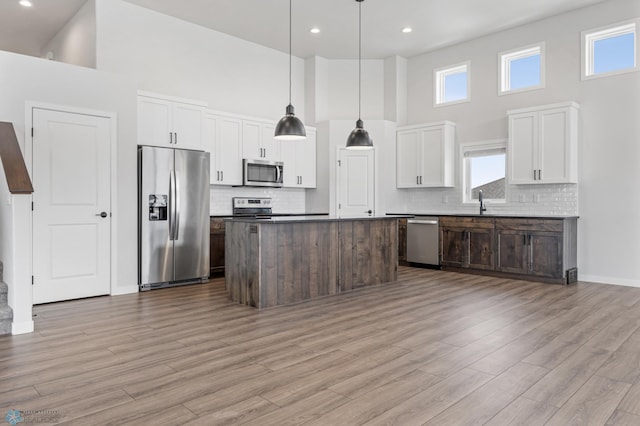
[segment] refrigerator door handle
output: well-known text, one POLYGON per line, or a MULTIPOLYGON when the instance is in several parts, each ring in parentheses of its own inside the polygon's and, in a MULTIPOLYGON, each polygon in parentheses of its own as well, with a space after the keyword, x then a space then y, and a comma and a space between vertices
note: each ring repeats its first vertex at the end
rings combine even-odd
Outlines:
POLYGON ((175 212, 174 229, 174 240, 179 240, 180 212, 180 192, 178 189, 179 185, 178 177, 174 169, 173 173, 174 179, 174 187, 175 199, 174 208, 175 212))
POLYGON ((169 194, 169 240, 175 240, 175 212, 176 208, 175 191, 175 174, 173 170, 170 171, 169 194))

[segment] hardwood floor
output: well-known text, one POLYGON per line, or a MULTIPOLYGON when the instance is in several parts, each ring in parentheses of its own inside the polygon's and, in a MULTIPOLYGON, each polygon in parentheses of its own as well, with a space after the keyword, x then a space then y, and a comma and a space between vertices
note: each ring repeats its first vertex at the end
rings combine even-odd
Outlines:
POLYGON ((296 305, 260 311, 228 301, 222 278, 203 284, 121 296, 95 298, 34 307, 36 333, 0 337, 0 419, 10 409, 20 410, 26 420, 73 425, 221 425, 225 424, 284 425, 630 425, 640 425, 640 289, 577 282, 569 287, 404 267, 399 268, 399 281, 296 305))

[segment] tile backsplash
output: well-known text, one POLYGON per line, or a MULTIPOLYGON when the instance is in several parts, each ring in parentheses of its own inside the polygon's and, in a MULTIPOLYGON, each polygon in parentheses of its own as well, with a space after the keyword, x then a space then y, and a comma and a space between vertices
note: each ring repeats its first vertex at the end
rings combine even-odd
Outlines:
MULTIPOLYGON (((487 214, 521 214, 539 216, 578 216, 578 184, 541 184, 539 185, 508 185, 507 190, 507 203, 487 203, 487 214)), ((475 214, 478 210, 478 203, 462 204, 460 190, 456 188, 430 188, 426 189, 398 189, 394 204, 386 206, 384 213, 410 213, 449 214, 464 213, 475 214)), ((211 185, 210 190, 210 215, 227 215, 232 213, 232 197, 269 197, 273 199, 273 213, 305 213, 305 189, 234 187, 211 185)))
POLYGON ((279 188, 267 188, 237 187, 210 185, 210 215, 227 215, 232 213, 232 197, 267 197, 272 198, 273 213, 305 213, 305 189, 279 188))
MULTIPOLYGON (((487 203, 487 214, 523 214, 541 216, 578 216, 578 184, 541 184, 539 185, 508 185, 507 190, 507 203, 487 203)), ((462 204, 462 194, 458 188, 433 188, 431 189, 422 189, 400 190, 399 199, 402 207, 408 213, 478 213, 478 203, 462 204)))

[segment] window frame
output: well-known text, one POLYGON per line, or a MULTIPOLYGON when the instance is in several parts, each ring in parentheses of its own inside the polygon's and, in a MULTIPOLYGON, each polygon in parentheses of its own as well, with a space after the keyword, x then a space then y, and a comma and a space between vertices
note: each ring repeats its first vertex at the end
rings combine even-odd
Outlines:
POLYGON ((535 90, 544 89, 546 83, 545 74, 546 66, 545 51, 546 49, 544 41, 504 51, 498 53, 499 83, 498 85, 499 89, 498 94, 499 96, 530 91, 535 90), (509 89, 511 79, 510 70, 510 64, 512 60, 522 59, 536 55, 540 55, 540 83, 536 85, 515 89, 509 89))
POLYGON ((474 157, 465 155, 467 152, 472 153, 478 153, 484 151, 488 152, 493 151, 501 151, 505 156, 505 199, 484 199, 485 204, 503 205, 507 203, 509 189, 507 167, 507 139, 496 139, 494 140, 478 141, 472 142, 460 143, 459 148, 460 170, 460 185, 462 205, 469 205, 476 204, 479 202, 470 197, 471 192, 470 183, 470 174, 469 165, 467 159, 474 157))
POLYGON ((638 41, 638 30, 640 26, 640 18, 629 20, 587 30, 581 31, 581 80, 588 80, 635 72, 640 71, 640 66, 638 62, 640 55, 640 49, 638 41), (594 42, 618 36, 624 35, 630 33, 634 34, 634 67, 594 74, 594 42))
POLYGON ((464 62, 433 69, 433 91, 434 89, 433 103, 435 108, 469 102, 471 101, 471 83, 470 79, 471 69, 471 61, 464 61, 464 62), (444 83, 446 77, 450 75, 461 73, 462 71, 466 72, 466 90, 467 88, 466 98, 447 102, 444 102, 446 86, 444 83))

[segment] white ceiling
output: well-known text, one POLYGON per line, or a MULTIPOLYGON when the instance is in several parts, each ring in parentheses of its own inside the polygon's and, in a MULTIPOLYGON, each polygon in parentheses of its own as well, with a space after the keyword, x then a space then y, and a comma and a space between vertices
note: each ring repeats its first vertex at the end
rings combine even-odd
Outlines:
MULTIPOLYGON (((382 58, 394 55, 408 57, 571 10, 608 0, 364 0, 362 4, 362 41, 364 58, 382 58), (414 28, 411 34, 403 34, 401 30, 405 25, 414 28)), ((135 4, 272 48, 288 52, 288 34, 289 0, 125 0, 135 4)), ((357 58, 358 4, 355 0, 293 0, 293 54, 303 58, 316 55, 333 59, 357 58), (321 29, 321 34, 310 34, 309 29, 315 25, 321 29)), ((42 47, 87 0, 32 0, 34 7, 26 9, 18 5, 18 0, 1 0, 0 5, 0 49, 38 56, 42 47)))

